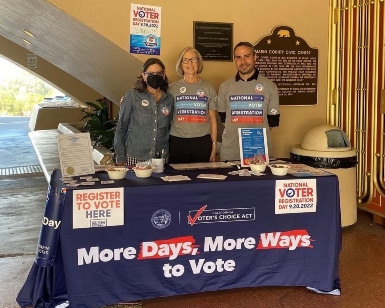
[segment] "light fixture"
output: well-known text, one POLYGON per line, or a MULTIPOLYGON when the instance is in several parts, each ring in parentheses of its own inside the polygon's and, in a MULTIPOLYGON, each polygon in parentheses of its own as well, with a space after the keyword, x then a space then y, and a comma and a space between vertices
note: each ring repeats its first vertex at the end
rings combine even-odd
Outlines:
POLYGON ((32 37, 35 37, 35 35, 29 31, 24 29, 22 29, 23 32, 32 37))
POLYGON ((28 41, 29 40, 23 39, 22 39, 24 42, 30 45, 32 43, 28 41))

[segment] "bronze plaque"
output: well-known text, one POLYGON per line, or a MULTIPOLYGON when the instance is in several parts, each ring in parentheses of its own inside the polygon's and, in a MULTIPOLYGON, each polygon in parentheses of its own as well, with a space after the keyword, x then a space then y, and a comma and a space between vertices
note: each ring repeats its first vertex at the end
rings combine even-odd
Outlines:
POLYGON ((257 56, 256 66, 261 73, 276 83, 279 93, 280 105, 313 105, 317 104, 318 82, 318 49, 310 48, 304 39, 296 36, 292 28, 285 26, 278 26, 273 29, 272 34, 262 38, 254 45, 257 56))

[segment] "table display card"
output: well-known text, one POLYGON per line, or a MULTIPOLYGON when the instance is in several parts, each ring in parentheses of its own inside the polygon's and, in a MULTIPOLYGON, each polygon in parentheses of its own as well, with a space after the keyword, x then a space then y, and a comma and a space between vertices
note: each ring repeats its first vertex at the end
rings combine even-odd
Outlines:
POLYGON ((269 161, 269 156, 268 152, 266 132, 266 128, 238 128, 239 144, 240 149, 241 167, 249 167, 249 162, 253 160, 257 156, 262 158, 268 165, 269 161))
POLYGON ((93 148, 92 147, 89 133, 77 133, 75 134, 62 134, 58 135, 58 145, 60 164, 63 177, 86 175, 95 173, 93 160, 92 153, 93 148))
POLYGON ((106 227, 115 226, 120 226, 124 224, 124 188, 120 187, 116 187, 112 188, 74 190, 73 194, 73 229, 82 228, 106 227))

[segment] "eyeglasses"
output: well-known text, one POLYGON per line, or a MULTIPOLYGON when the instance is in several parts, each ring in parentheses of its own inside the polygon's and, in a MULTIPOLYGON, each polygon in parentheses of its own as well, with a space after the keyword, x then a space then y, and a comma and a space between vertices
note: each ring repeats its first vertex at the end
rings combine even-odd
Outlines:
POLYGON ((160 71, 156 72, 145 72, 143 73, 146 77, 158 75, 159 76, 164 76, 164 71, 160 71))
POLYGON ((191 58, 182 58, 182 62, 185 64, 187 64, 191 62, 192 63, 196 63, 198 62, 198 58, 197 57, 193 57, 191 58))

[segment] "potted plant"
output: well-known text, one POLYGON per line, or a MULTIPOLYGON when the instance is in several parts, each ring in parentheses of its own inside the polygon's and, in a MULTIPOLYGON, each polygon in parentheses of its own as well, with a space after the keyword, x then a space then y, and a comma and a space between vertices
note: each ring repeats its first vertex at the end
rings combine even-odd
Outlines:
POLYGON ((90 102, 86 102, 87 105, 94 109, 90 112, 83 108, 81 112, 85 114, 82 118, 82 120, 87 120, 83 126, 82 129, 83 132, 89 132, 94 147, 97 146, 103 146, 109 150, 109 151, 113 152, 113 143, 115 132, 116 126, 118 121, 118 117, 110 120, 109 107, 112 102, 106 98, 97 99, 98 104, 90 102))

